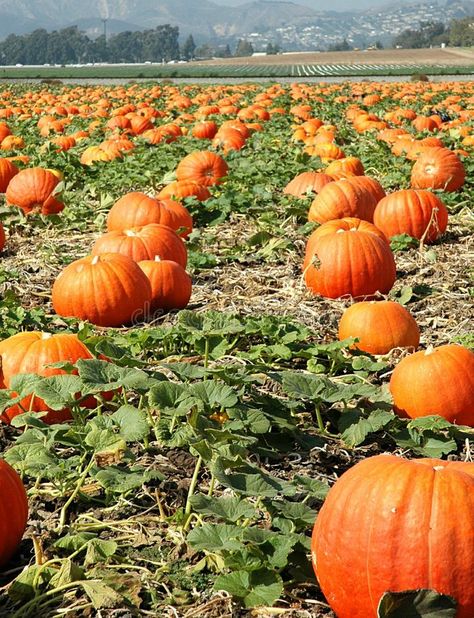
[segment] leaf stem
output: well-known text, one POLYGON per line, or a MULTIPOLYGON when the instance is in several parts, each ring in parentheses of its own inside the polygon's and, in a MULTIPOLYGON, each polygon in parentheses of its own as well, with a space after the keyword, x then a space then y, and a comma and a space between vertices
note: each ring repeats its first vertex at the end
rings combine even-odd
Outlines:
POLYGON ((186 531, 189 527, 191 511, 191 498, 196 488, 198 481, 199 474, 203 461, 201 455, 199 455, 195 465, 194 471, 189 489, 185 507, 185 520, 183 529, 186 531))
POLYGON ((323 420, 319 403, 315 405, 315 411, 319 430, 323 433, 326 433, 326 428, 325 428, 323 420))
POLYGON ((93 455, 90 460, 88 464, 79 478, 73 491, 71 495, 62 508, 60 514, 58 530, 60 534, 64 527, 67 515, 67 511, 69 507, 76 497, 84 483, 90 470, 95 462, 95 456, 93 455))

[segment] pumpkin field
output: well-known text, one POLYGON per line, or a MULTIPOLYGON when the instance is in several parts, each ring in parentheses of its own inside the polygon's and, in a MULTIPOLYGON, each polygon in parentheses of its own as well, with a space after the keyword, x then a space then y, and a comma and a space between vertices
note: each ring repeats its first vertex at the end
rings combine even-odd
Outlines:
POLYGON ((474 617, 474 367, 473 300, 474 82, 176 84, 166 81, 118 85, 9 84, 0 89, 0 449, 0 615, 15 618, 79 617, 248 618, 408 618, 413 616, 474 617))

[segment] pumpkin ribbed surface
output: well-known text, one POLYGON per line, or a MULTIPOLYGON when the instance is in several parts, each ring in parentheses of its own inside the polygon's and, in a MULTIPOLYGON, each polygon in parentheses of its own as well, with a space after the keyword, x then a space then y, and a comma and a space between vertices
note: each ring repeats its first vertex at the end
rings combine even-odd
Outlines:
POLYGON ((228 167, 224 159, 219 155, 210 151, 197 151, 188 155, 181 160, 176 169, 176 177, 178 181, 189 180, 196 182, 204 186, 208 186, 220 183, 223 177, 227 175, 228 167))
POLYGON ((182 230, 179 235, 186 237, 192 230, 193 220, 187 209, 178 202, 170 199, 159 200, 152 198, 141 192, 133 192, 125 195, 114 204, 109 212, 107 220, 107 231, 121 231, 154 223, 168 226, 175 231, 182 230))
POLYGON ((386 591, 402 591, 418 589, 432 589, 454 597, 458 604, 457 618, 472 618, 474 614, 474 588, 472 584, 472 573, 474 569, 474 463, 450 462, 433 459, 406 460, 393 456, 380 455, 363 460, 343 475, 331 489, 317 518, 312 537, 312 560, 322 591, 338 618, 376 618, 379 600, 386 591))
POLYGON ((314 293, 330 298, 349 296, 356 298, 372 297, 377 293, 385 294, 391 289, 396 277, 396 270, 393 254, 387 242, 370 232, 351 230, 340 230, 336 233, 322 235, 313 242, 311 250, 307 255, 304 276, 307 287, 314 293))
POLYGON ((7 204, 17 206, 22 209, 25 214, 38 210, 44 214, 52 214, 52 212, 45 212, 44 208, 48 209, 52 202, 56 202, 54 212, 60 212, 57 209, 57 204, 61 204, 62 208, 65 207, 53 197, 53 193, 59 181, 58 177, 50 171, 42 168, 27 168, 14 175, 7 187, 5 195, 6 195, 7 204))
POLYGON ((299 174, 288 183, 283 190, 283 194, 288 194, 297 197, 307 197, 310 192, 319 193, 324 186, 335 180, 329 174, 313 171, 307 171, 299 174))
POLYGON ((0 460, 0 566, 3 566, 12 556, 20 542, 25 531, 28 517, 28 502, 26 492, 20 477, 16 471, 7 463, 3 460, 0 460))
POLYGON ((448 221, 448 211, 442 201, 434 194, 429 191, 408 189, 398 191, 388 195, 379 202, 374 213, 374 222, 389 238, 401 234, 406 234, 428 243, 433 242, 446 230, 448 221))
POLYGON ((369 353, 379 355, 388 353, 392 349, 401 347, 418 348, 420 336, 418 325, 410 313, 401 305, 393 301, 382 300, 378 301, 369 301, 356 303, 346 309, 339 323, 338 335, 340 340, 357 337, 358 341, 353 344, 355 348, 369 353))
POLYGON ((385 196, 385 192, 376 180, 363 176, 354 176, 336 181, 327 184, 313 200, 308 215, 308 220, 320 223, 335 219, 347 217, 355 217, 372 222, 375 208, 378 202, 385 196))
POLYGON ((414 418, 430 415, 439 415, 454 423, 474 426, 474 352, 460 345, 448 344, 415 353, 402 359, 393 372, 390 382, 390 389, 393 397, 395 410, 401 415, 414 418))
POLYGON ((447 148, 437 147, 433 147, 424 149, 415 163, 412 169, 411 178, 411 184, 414 189, 440 189, 448 192, 457 190, 463 186, 465 179, 466 172, 463 164, 456 153, 447 148))
POLYGON ((98 238, 92 247, 91 254, 96 255, 104 253, 116 253, 128 256, 135 262, 152 259, 157 255, 162 259, 169 259, 177 262, 184 268, 187 262, 187 250, 181 238, 170 227, 159 224, 150 224, 145 226, 118 231, 111 231, 98 238))
POLYGON ((119 326, 145 317, 146 305, 151 300, 151 288, 148 279, 138 266, 131 258, 115 253, 84 257, 75 261, 65 268, 55 281, 52 292, 53 308, 59 315, 87 320, 98 326, 119 326))
MULTIPOLYGON (((11 379, 18 374, 34 374, 46 377, 67 373, 62 369, 48 366, 54 363, 61 362, 75 363, 80 359, 90 359, 94 357, 85 345, 78 339, 77 335, 64 333, 52 334, 35 331, 18 333, 0 342, 0 357, 1 361, 0 386, 4 388, 11 388, 11 379)), ((30 395, 21 400, 21 406, 15 405, 5 410, 0 418, 5 422, 9 422, 16 416, 26 410, 35 412, 44 411, 49 413, 41 419, 47 423, 60 422, 71 419, 70 409, 53 410, 47 406, 43 400, 36 396, 30 395)))
POLYGON ((154 260, 139 261, 138 265, 143 271, 150 281, 152 292, 152 297, 151 306, 152 310, 161 309, 168 310, 185 308, 189 301, 192 290, 192 283, 191 278, 179 264, 173 261, 156 259, 154 260))

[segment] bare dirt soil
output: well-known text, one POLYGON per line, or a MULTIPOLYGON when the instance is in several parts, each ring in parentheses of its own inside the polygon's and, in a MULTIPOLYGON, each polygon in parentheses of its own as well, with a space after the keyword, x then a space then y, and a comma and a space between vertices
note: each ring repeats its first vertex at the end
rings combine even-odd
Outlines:
POLYGON ((266 64, 278 65, 286 64, 397 64, 461 66, 474 65, 474 50, 463 48, 434 48, 432 49, 399 49, 346 51, 338 52, 311 52, 291 53, 235 58, 222 58, 196 62, 195 64, 211 65, 218 64, 253 64, 257 65, 266 64))

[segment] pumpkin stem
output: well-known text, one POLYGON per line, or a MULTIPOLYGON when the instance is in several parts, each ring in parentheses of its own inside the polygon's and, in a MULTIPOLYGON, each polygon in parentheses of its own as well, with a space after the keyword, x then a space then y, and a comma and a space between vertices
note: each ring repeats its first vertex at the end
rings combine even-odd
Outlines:
POLYGON ((42 332, 41 337, 42 340, 46 340, 52 337, 52 333, 42 332))
POLYGON ((434 347, 433 345, 429 345, 426 350, 425 353, 425 355, 429 355, 433 353, 434 351, 434 347))
POLYGON ((101 256, 98 255, 94 256, 91 262, 91 265, 95 265, 100 261, 100 257, 101 256))

